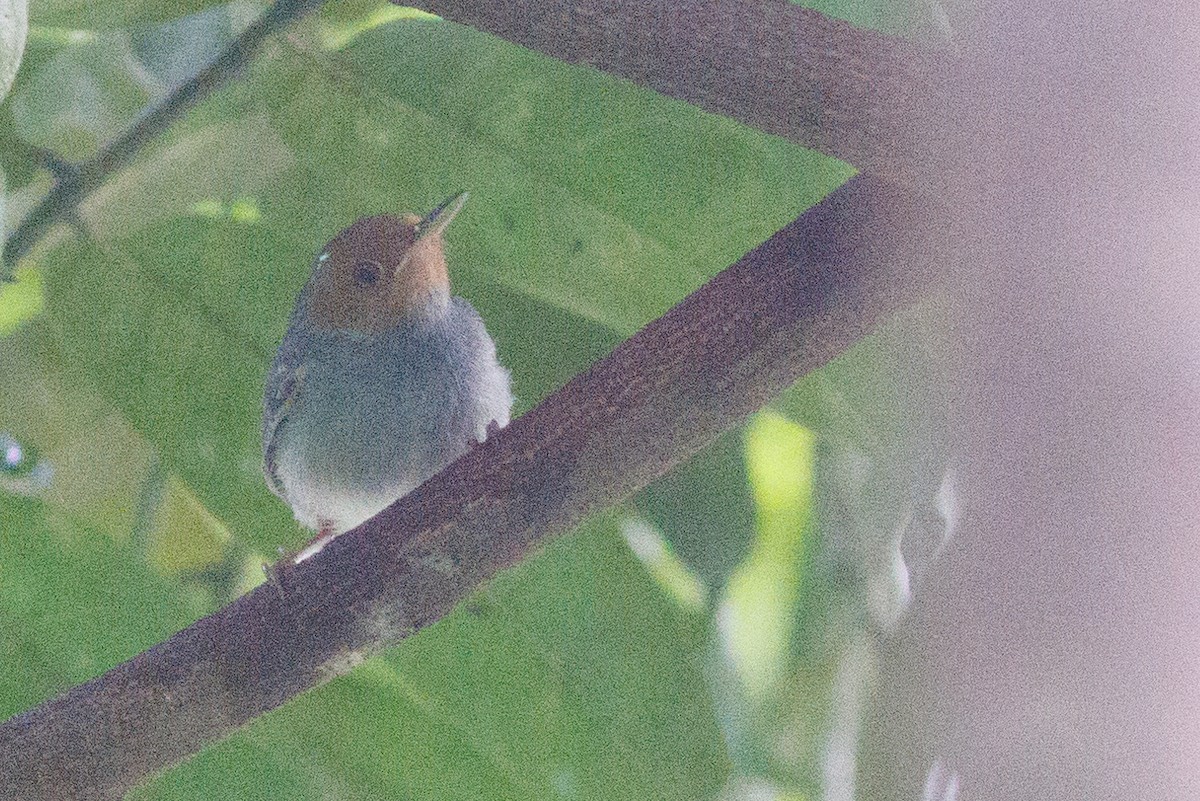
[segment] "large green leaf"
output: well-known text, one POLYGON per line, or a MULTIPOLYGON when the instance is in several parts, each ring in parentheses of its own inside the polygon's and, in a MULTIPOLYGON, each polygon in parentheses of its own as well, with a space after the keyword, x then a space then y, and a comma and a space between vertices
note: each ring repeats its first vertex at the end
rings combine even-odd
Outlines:
POLYGON ((257 420, 267 353, 248 347, 234 326, 220 326, 204 304, 174 284, 153 265, 146 266, 111 246, 88 245, 64 251, 48 276, 51 314, 60 309, 94 309, 91 319, 85 322, 68 315, 63 318, 59 343, 67 363, 87 367, 87 376, 163 454, 169 465, 199 490, 210 507, 240 536, 266 550, 299 539, 287 509, 262 488, 257 420))
POLYGON ((703 680, 704 618, 680 611, 653 583, 628 551, 610 520, 592 525, 551 546, 539 559, 510 571, 448 617, 400 647, 252 724, 247 731, 212 749, 136 794, 136 800, 209 798, 218 789, 223 798, 339 798, 504 799, 691 799, 712 796, 729 769, 703 680))
MULTIPOLYGON (((108 0, 102 3, 88 2, 84 0, 40 0, 32 4, 31 20, 34 25, 79 29, 106 30, 122 29, 177 19, 181 16, 216 6, 227 5, 217 0, 108 0)), ((245 15, 253 14, 266 7, 268 3, 240 2, 227 4, 245 15)))
POLYGON ((12 481, 0 481, 0 490, 37 495, 52 509, 88 523, 89 528, 115 538, 126 538, 135 526, 139 498, 154 458, 152 449, 97 391, 82 383, 67 381, 58 368, 53 338, 43 318, 0 340, 0 434, 12 439, 27 454, 38 454, 26 465, 31 469, 43 461, 50 472, 31 484, 27 479, 32 476, 11 475, 12 481))
POLYGON ((80 160, 92 154, 99 146, 122 130, 156 94, 159 87, 136 67, 128 35, 113 33, 61 49, 37 69, 13 95, 11 112, 16 132, 29 144, 57 154, 65 160, 80 160))
POLYGON ((0 337, 12 333, 20 324, 39 315, 44 309, 44 300, 40 273, 27 267, 16 271, 9 283, 0 283, 0 337))
POLYGON ((160 641, 192 621, 200 611, 175 584, 160 577, 147 567, 132 543, 119 544, 74 518, 52 513, 43 502, 0 494, 0 635, 0 657, 5 667, 0 673, 0 718, 5 718, 96 675, 160 641))
POLYGON ((693 569, 709 588, 720 589, 740 563, 755 536, 755 511, 750 493, 743 444, 745 426, 740 426, 639 493, 635 501, 638 510, 658 527, 683 561, 693 569))

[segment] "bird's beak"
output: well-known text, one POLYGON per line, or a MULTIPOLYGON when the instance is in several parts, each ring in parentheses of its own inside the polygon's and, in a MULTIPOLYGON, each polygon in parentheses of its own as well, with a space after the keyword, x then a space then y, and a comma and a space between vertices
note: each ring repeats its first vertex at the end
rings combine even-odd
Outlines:
POLYGON ((439 234, 445 229, 461 209, 469 197, 467 191, 462 191, 451 196, 441 203, 418 223, 416 236, 418 240, 430 235, 439 234))

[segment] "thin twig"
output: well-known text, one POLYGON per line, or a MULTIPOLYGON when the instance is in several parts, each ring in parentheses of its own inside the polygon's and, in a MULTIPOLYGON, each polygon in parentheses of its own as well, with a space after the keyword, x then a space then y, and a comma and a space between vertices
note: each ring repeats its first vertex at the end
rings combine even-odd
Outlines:
POLYGON ((430 625, 497 572, 527 557, 592 511, 618 502, 693 454, 801 376, 832 359, 890 314, 928 293, 938 254, 947 252, 945 218, 891 185, 862 175, 842 187, 526 414, 389 509, 331 543, 322 553, 108 673, 0 725, 0 799, 111 799, 305 690, 350 669, 366 655, 430 625))
POLYGON ((3 262, 0 266, 0 280, 9 280, 13 267, 52 225, 71 216, 84 198, 98 187, 114 172, 126 165, 140 150, 198 103, 233 79, 246 65, 266 38, 322 4, 324 0, 279 0, 254 22, 208 65, 173 91, 161 102, 146 109, 133 124, 92 158, 71 168, 56 171, 57 180, 49 193, 22 221, 5 242, 3 262))

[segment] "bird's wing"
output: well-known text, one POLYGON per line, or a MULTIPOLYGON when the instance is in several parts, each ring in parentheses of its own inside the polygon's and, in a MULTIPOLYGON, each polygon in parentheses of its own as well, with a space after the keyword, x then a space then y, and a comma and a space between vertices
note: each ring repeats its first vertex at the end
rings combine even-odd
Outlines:
POLYGON ((263 471, 268 485, 275 494, 286 500, 285 491, 277 471, 276 450, 280 431, 303 386, 306 369, 299 359, 288 359, 282 351, 272 367, 267 379, 264 397, 263 433, 263 471))

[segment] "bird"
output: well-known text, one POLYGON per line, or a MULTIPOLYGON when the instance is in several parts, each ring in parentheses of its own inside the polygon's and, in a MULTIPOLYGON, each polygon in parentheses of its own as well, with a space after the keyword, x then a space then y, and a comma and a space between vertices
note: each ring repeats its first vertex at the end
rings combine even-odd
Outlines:
POLYGON ((467 300, 451 294, 443 234, 469 197, 461 191, 439 204, 427 216, 382 214, 360 218, 329 241, 314 259, 309 278, 299 295, 265 382, 262 419, 263 469, 268 487, 289 505, 298 523, 316 531, 316 536, 291 559, 296 564, 318 553, 329 541, 383 510, 509 422, 513 401, 510 372, 499 363, 496 346, 479 313, 467 300))

